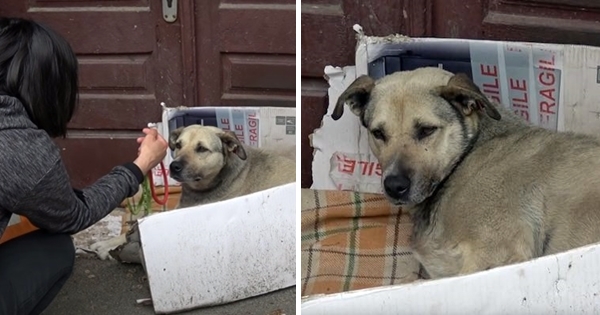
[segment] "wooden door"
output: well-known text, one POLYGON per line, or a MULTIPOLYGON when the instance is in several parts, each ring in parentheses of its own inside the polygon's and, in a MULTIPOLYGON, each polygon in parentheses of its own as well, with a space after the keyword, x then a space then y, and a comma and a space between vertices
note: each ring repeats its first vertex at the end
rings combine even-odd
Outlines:
POLYGON ((367 34, 384 36, 393 33, 399 33, 414 37, 423 36, 478 39, 504 40, 591 45, 600 46, 600 2, 596 0, 418 0, 386 1, 302 0, 302 7, 302 139, 302 174, 301 185, 305 188, 310 186, 312 182, 311 171, 312 149, 309 145, 308 136, 314 129, 319 127, 323 115, 326 111, 326 102, 327 84, 322 78, 324 65, 342 66, 354 64, 355 39, 351 26, 356 23, 361 24, 367 34))
POLYGON ((254 1, 236 0, 204 0, 195 2, 196 8, 196 31, 198 104, 205 106, 272 106, 295 107, 295 85, 296 79, 295 68, 296 44, 295 0, 258 0, 254 1))
POLYGON ((151 122, 158 122, 161 115, 160 102, 183 104, 184 95, 182 77, 182 58, 181 9, 177 22, 171 24, 163 21, 161 1, 155 0, 97 1, 35 0, 4 0, 0 9, 2 16, 25 17, 44 23, 65 37, 70 43, 78 56, 80 73, 80 106, 71 123, 67 139, 56 140, 60 147, 74 186, 79 187, 92 183, 116 165, 135 159, 137 152, 136 138, 141 134, 141 129, 151 122))
POLYGON ((162 0, 27 0, 5 0, 0 7, 0 15, 31 18, 46 24, 64 36, 71 44, 79 58, 80 68, 80 107, 72 121, 67 140, 57 140, 74 185, 80 187, 92 183, 114 166, 131 160, 135 157, 137 146, 134 140, 149 122, 158 122, 161 118, 160 101, 170 106, 295 106, 295 0, 258 0, 251 3, 241 0, 178 0, 177 20, 170 24, 163 19, 162 0))
POLYGON ((473 0, 464 1, 458 0, 433 0, 433 35, 441 37, 456 37, 482 39, 507 40, 553 43, 596 45, 600 45, 600 2, 595 0, 485 0, 481 1, 473 0))

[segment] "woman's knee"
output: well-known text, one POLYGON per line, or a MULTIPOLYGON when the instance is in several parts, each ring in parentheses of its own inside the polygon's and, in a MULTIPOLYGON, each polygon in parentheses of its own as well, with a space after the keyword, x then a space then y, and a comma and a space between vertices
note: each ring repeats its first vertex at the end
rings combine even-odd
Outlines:
POLYGON ((72 274, 75 258, 75 250, 73 242, 70 236, 65 234, 53 234, 37 231, 9 241, 0 246, 0 313, 31 313, 33 309, 42 310, 46 308, 72 274))
POLYGON ((57 264, 63 266, 65 271, 69 274, 72 272, 74 266, 75 260, 75 249, 72 237, 66 234, 60 234, 58 235, 54 235, 55 243, 56 241, 55 248, 58 260, 57 264))
POLYGON ((11 257, 6 261, 0 259, 5 265, 13 265, 17 268, 22 268, 30 266, 33 268, 41 264, 40 268, 52 273, 66 273, 70 274, 73 268, 75 260, 75 249, 72 238, 66 234, 53 234, 43 231, 38 230, 9 241, 0 247, 0 255, 6 257, 11 257))

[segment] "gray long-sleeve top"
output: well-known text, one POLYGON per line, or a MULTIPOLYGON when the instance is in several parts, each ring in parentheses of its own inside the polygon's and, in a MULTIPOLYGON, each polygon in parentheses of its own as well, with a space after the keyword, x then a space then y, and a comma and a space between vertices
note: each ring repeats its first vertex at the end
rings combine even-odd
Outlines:
POLYGON ((0 94, 0 237, 4 232, 12 213, 27 217, 36 227, 52 232, 75 233, 84 229, 95 223, 108 214, 126 198, 136 193, 144 175, 139 168, 133 163, 115 167, 110 173, 101 178, 92 185, 82 190, 73 189, 61 158, 59 149, 45 131, 38 129, 29 118, 23 106, 18 99, 0 94))

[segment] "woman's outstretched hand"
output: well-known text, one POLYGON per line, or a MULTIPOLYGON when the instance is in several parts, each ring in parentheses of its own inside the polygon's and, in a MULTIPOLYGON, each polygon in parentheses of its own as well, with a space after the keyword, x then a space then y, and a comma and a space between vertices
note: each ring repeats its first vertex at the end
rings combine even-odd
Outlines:
POLYGON ((156 129, 144 128, 142 132, 146 135, 137 139, 137 143, 140 145, 138 151, 138 158, 134 162, 145 175, 147 173, 162 161, 166 155, 168 144, 164 138, 159 134, 156 129))

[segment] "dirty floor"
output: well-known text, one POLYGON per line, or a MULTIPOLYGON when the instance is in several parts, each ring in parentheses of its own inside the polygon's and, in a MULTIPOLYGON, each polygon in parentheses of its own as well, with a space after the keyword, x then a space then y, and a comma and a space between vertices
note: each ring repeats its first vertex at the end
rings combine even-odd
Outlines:
MULTIPOLYGON (((81 255, 77 258, 73 275, 59 294, 43 315, 138 315, 148 315, 155 314, 151 306, 136 305, 136 299, 150 298, 150 292, 142 266, 126 265, 113 261, 103 261, 91 256, 81 255)), ((295 315, 295 288, 289 288, 268 294, 220 306, 194 310, 180 314, 217 315, 244 314, 255 315, 295 315)))

